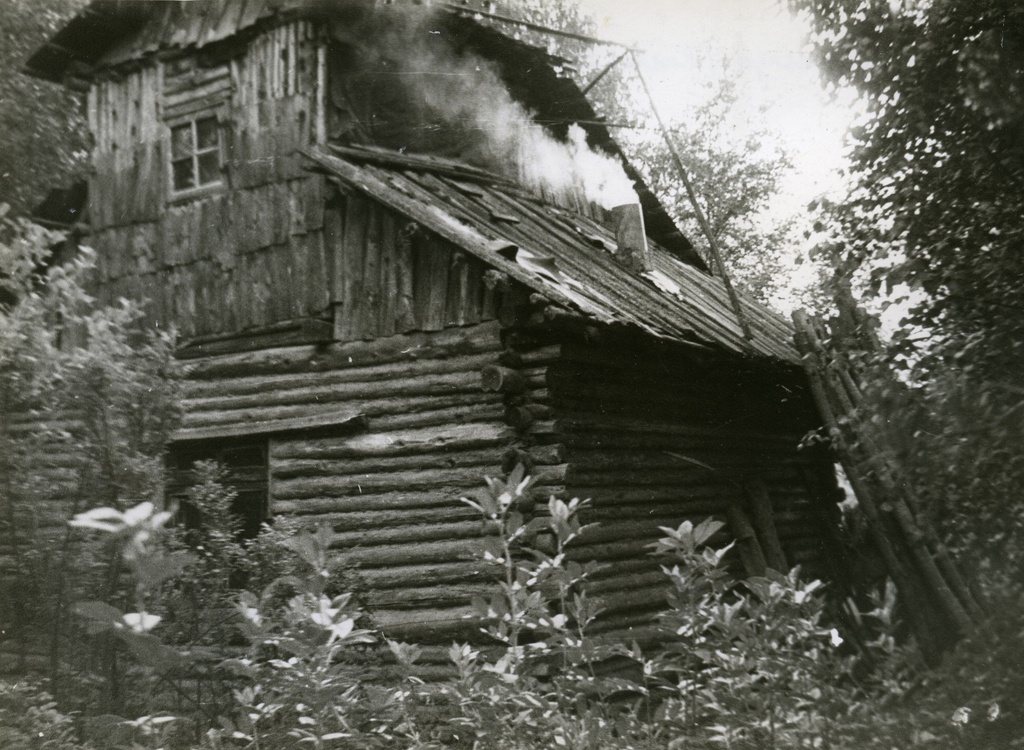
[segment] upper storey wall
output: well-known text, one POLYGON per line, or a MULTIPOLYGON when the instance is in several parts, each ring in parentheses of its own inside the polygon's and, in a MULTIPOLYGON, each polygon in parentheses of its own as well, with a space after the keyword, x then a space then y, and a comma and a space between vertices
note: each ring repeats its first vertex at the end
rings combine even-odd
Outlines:
POLYGON ((177 328, 184 337, 244 330, 301 318, 331 316, 323 232, 324 180, 304 170, 297 149, 323 140, 322 89, 324 55, 311 22, 295 21, 263 32, 163 59, 148 57, 137 67, 93 83, 88 97, 89 121, 95 141, 90 189, 90 208, 94 233, 90 240, 99 253, 98 294, 106 302, 126 297, 144 300, 151 324, 177 328))
POLYGON ((318 121, 317 104, 318 51, 312 24, 301 21, 272 29, 253 38, 248 45, 235 43, 209 51, 192 51, 168 60, 149 59, 136 69, 95 82, 88 93, 88 117, 94 143, 91 208, 95 228, 155 220, 169 202, 184 203, 197 194, 175 185, 170 162, 181 155, 172 143, 172 130, 192 120, 216 118, 219 152, 218 189, 207 189, 210 194, 248 188, 303 175, 294 149, 315 142, 318 121))

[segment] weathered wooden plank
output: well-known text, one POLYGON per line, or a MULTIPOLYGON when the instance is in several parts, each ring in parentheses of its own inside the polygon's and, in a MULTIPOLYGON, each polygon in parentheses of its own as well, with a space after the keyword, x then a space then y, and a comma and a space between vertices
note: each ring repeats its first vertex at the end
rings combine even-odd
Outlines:
POLYGON ((196 68, 187 75, 165 80, 163 96, 163 116, 167 119, 171 119, 181 114, 178 110, 187 107, 195 102, 211 100, 215 101, 227 99, 231 92, 232 84, 229 67, 225 64, 211 68, 196 68))
POLYGON ((201 91, 210 84, 231 85, 231 72, 227 63, 219 65, 207 66, 196 65, 183 70, 176 74, 172 73, 165 68, 162 89, 165 103, 172 105, 188 98, 190 92, 201 91))
POLYGON ((342 263, 342 294, 334 301, 342 309, 336 321, 335 338, 341 341, 348 341, 358 338, 358 329, 363 297, 363 260, 370 217, 369 203, 363 200, 349 199, 345 205, 344 235, 340 251, 342 263))
POLYGON ((469 264, 467 256, 463 252, 453 251, 450 256, 447 285, 447 293, 444 303, 444 322, 449 325, 464 325, 466 321, 466 315, 468 286, 469 264))
POLYGON ((384 291, 382 284, 383 255, 386 251, 384 245, 383 212, 376 204, 370 204, 366 235, 363 250, 362 285, 362 299, 360 307, 359 320, 355 334, 359 338, 369 339, 381 336, 380 325, 382 314, 382 298, 384 291))
POLYGON ((380 295, 380 303, 377 326, 378 335, 383 336, 393 335, 401 330, 397 325, 398 307, 400 301, 397 260, 400 218, 390 211, 381 209, 381 248, 379 285, 380 295))
POLYGON ((417 243, 416 260, 416 280, 415 301, 418 325, 422 328, 429 331, 439 330, 445 328, 449 273, 452 251, 442 243, 430 238, 417 243))

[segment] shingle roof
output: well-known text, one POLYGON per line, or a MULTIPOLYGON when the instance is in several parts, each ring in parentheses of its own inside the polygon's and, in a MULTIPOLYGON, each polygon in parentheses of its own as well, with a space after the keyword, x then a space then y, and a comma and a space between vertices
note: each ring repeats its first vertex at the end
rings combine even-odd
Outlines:
POLYGON ((789 322, 741 294, 742 306, 753 332, 753 340, 745 340, 722 281, 688 265, 652 243, 653 270, 637 274, 628 270, 612 255, 617 247, 614 229, 593 218, 549 204, 498 177, 450 160, 364 148, 347 147, 307 152, 307 156, 335 179, 417 222, 553 302, 600 323, 627 325, 663 339, 708 344, 737 353, 800 363, 789 322))

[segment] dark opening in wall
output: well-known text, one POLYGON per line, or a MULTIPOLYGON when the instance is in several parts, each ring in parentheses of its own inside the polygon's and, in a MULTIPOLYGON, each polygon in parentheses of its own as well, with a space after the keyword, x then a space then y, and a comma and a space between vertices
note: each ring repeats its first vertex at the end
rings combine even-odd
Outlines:
POLYGON ((256 438, 224 439, 173 444, 168 455, 168 477, 167 498, 170 505, 177 507, 180 521, 187 528, 198 528, 204 522, 198 509, 189 502, 188 489, 196 483, 195 464, 200 461, 215 461, 225 470, 225 485, 238 492, 230 509, 239 519, 242 538, 251 539, 257 536, 261 526, 269 517, 268 490, 268 447, 266 437, 256 438))

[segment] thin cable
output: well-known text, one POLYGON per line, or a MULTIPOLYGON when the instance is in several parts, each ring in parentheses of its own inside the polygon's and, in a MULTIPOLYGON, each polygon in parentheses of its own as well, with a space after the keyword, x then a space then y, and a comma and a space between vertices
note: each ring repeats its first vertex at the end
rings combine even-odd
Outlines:
POLYGON ((749 341, 753 341, 753 334, 746 316, 742 310, 740 300, 733 287, 721 255, 717 241, 699 204, 692 183, 658 109, 641 69, 635 51, 631 50, 629 52, 638 76, 648 100, 650 108, 656 119, 660 130, 695 213, 699 224, 709 244, 713 257, 730 300, 738 322, 745 338, 749 341))

